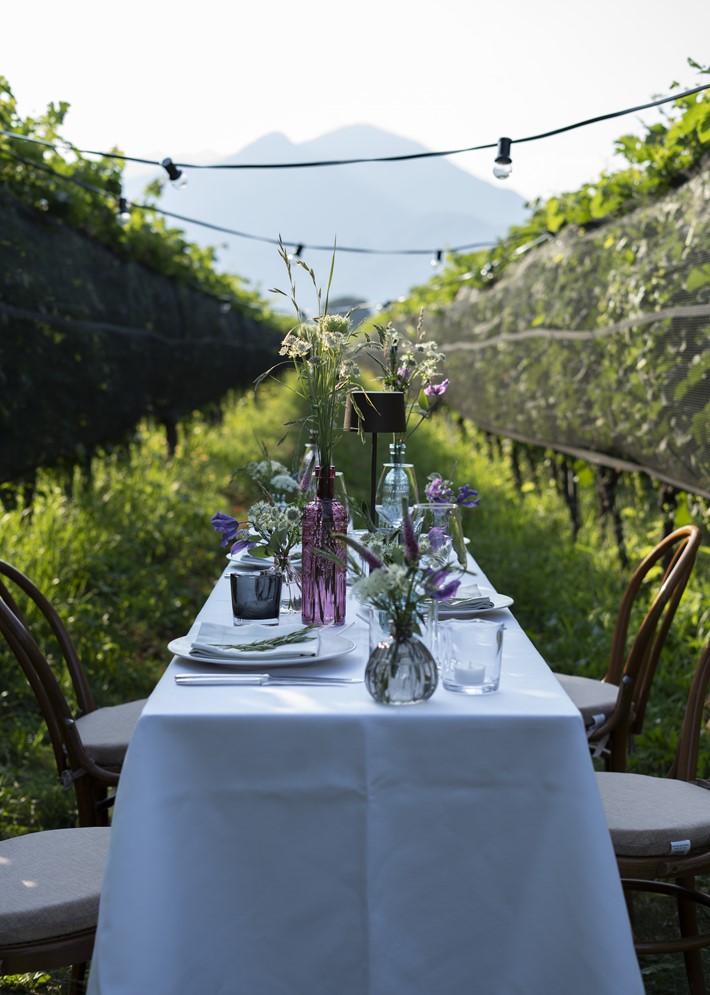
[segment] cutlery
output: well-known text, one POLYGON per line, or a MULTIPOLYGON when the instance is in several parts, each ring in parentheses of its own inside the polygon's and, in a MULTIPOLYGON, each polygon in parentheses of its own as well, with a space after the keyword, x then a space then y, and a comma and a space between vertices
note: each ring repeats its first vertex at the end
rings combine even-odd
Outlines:
POLYGON ((338 677, 314 676, 296 674, 292 675, 274 675, 266 673, 226 674, 201 675, 178 673, 174 676, 176 683, 182 685, 254 685, 258 686, 275 685, 349 685, 363 683, 365 679, 338 677))

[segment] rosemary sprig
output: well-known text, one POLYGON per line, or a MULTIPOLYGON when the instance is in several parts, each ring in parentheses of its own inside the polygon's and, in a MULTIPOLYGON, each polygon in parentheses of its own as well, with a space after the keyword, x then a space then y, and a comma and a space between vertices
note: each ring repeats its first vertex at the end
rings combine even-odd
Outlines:
POLYGON ((267 639, 248 643, 229 644, 223 643, 208 643, 205 645, 212 645, 224 649, 234 649, 242 651, 260 651, 278 647, 284 645, 301 642, 307 640, 310 632, 318 628, 315 624, 310 624, 301 629, 267 639))

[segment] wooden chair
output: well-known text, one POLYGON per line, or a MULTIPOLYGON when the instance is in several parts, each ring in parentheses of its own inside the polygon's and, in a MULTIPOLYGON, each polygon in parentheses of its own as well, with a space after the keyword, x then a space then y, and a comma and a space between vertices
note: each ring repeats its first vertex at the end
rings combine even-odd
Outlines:
POLYGON ((696 782, 699 741, 710 673, 710 640, 703 650, 692 681, 675 760, 666 778, 626 772, 601 771, 596 775, 622 881, 630 908, 633 893, 641 891, 673 896, 677 902, 680 936, 652 942, 635 942, 638 955, 684 952, 690 995, 706 995, 700 949, 710 945, 710 932, 699 933, 697 911, 702 906, 710 909, 710 896, 696 889, 695 876, 710 874, 710 790, 696 782))
POLYGON ((691 574, 700 542, 700 531, 695 525, 688 525, 677 529, 662 540, 644 559, 635 570, 622 599, 615 626, 607 672, 602 681, 582 676, 555 674, 563 687, 582 714, 593 755, 603 757, 606 770, 625 771, 629 737, 641 733, 648 698, 660 655, 678 606, 691 574), (632 634, 632 616, 639 613, 638 603, 652 584, 655 592, 644 618, 632 634))
POLYGON ((97 707, 82 666, 68 632, 51 603, 27 577, 13 566, 0 559, 0 631, 20 664, 41 708, 53 750, 60 780, 67 790, 75 788, 80 826, 108 826, 108 810, 130 738, 145 701, 139 700, 108 707, 97 707), (49 625, 51 639, 68 669, 77 706, 73 710, 42 648, 45 643, 39 632, 42 620, 49 625), (40 615, 30 623, 16 601, 18 591, 26 597, 28 606, 38 609, 40 615))
POLYGON ((103 827, 89 827, 43 831, 0 841, 0 976, 47 970, 72 965, 68 995, 77 995, 84 990, 83 981, 87 962, 92 954, 104 868, 111 829, 103 827))

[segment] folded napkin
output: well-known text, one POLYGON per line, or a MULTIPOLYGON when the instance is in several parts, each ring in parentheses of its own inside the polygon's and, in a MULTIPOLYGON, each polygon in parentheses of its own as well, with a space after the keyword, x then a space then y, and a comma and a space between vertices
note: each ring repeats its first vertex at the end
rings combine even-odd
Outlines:
POLYGON ((475 584, 462 589, 462 595, 440 603, 439 608, 439 616, 444 617, 477 610, 490 609, 494 607, 493 601, 486 595, 481 594, 479 589, 475 584))
POLYGON ((214 657, 222 659, 248 659, 291 658, 295 659, 318 656, 320 648, 320 632, 316 629, 305 629, 302 625, 270 627, 255 624, 233 627, 203 621, 190 648, 190 655, 197 657, 214 657))

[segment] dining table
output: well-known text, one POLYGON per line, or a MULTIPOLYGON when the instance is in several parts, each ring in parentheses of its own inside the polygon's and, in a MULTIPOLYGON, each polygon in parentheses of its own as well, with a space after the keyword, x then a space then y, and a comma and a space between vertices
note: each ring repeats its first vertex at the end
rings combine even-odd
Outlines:
MULTIPOLYGON (((319 656, 283 666, 193 660, 188 649, 202 623, 232 625, 229 573, 242 567, 227 562, 192 627, 166 650, 166 669, 146 703, 129 746, 116 795, 110 845, 88 985, 90 995, 536 995, 643 995, 643 986, 614 855, 602 808, 581 717, 518 622, 508 597, 496 598, 487 616, 505 622, 500 687, 482 696, 456 693, 439 685, 429 700, 408 706, 378 705, 362 680, 369 654, 368 628, 360 605, 349 596, 345 626, 323 631, 319 656), (178 683, 179 675, 218 679, 255 670, 284 678, 295 674, 351 678, 345 685, 178 683)), ((480 589, 498 595, 479 564, 469 555, 468 568, 480 589)))

